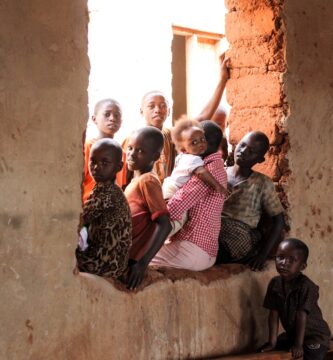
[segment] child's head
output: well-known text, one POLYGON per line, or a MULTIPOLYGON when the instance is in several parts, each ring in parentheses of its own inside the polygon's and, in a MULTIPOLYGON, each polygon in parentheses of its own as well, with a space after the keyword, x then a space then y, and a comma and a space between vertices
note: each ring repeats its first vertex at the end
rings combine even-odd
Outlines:
POLYGON ((97 140, 92 147, 90 153, 89 170, 91 175, 97 183, 100 182, 105 182, 110 180, 114 181, 117 172, 121 170, 123 165, 122 160, 122 151, 121 147, 115 140, 107 138, 97 140))
POLYGON ((207 149, 204 155, 205 156, 207 156, 218 151, 220 148, 221 143, 223 138, 223 134, 221 129, 217 124, 212 121, 208 120, 206 120, 200 123, 204 131, 206 140, 207 142, 207 149))
POLYGON ((176 124, 171 130, 171 134, 172 140, 176 147, 179 152, 195 155, 201 155, 205 153, 207 148, 207 145, 204 132, 199 122, 192 120, 179 120, 176 124))
POLYGON ((118 131, 121 125, 122 119, 122 113, 120 105, 116 100, 110 99, 104 99, 96 103, 94 110, 94 115, 92 116, 92 120, 96 125, 99 131, 101 137, 106 137, 113 138, 114 134, 118 131))
POLYGON ((217 109, 213 116, 212 116, 211 120, 218 124, 222 131, 225 131, 227 123, 227 112, 225 108, 221 105, 217 108, 217 109))
POLYGON ((284 240, 279 244, 276 255, 276 268, 281 277, 287 281, 289 281, 297 277, 300 272, 306 268, 309 251, 308 247, 305 243, 298 239, 293 238, 289 238, 284 240))
POLYGON ((132 133, 128 140, 127 148, 126 153, 126 160, 128 169, 132 171, 138 171, 143 174, 152 170, 155 161, 159 159, 164 144, 164 140, 162 132, 158 129, 151 126, 147 126, 132 133))
POLYGON ((141 104, 140 112, 146 121, 146 125, 155 127, 161 130, 166 119, 169 115, 170 110, 168 102, 165 96, 162 92, 153 90, 147 93, 143 96, 141 104))
POLYGON ((269 141, 267 136, 263 133, 259 131, 253 131, 245 135, 237 145, 235 151, 234 158, 235 164, 241 167, 248 168, 252 168, 255 164, 260 163, 265 161, 265 155, 269 148, 269 141))

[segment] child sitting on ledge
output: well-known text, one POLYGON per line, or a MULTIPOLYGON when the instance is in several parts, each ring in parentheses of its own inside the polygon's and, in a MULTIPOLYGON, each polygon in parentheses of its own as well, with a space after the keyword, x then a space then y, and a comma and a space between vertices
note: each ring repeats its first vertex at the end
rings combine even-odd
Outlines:
POLYGON ((270 309, 269 320, 269 342, 262 346, 258 351, 265 352, 276 349, 281 350, 291 350, 292 355, 292 359, 317 360, 324 360, 328 349, 330 340, 330 331, 328 325, 323 319, 321 311, 318 305, 319 289, 308 277, 302 274, 302 270, 306 269, 308 255, 309 251, 307 245, 298 239, 291 238, 283 241, 279 244, 276 256, 276 268, 279 276, 273 278, 269 284, 264 302, 264 307, 270 309), (280 320, 286 332, 278 337, 278 332, 279 320, 280 320))
POLYGON ((115 141, 111 139, 102 139, 95 142, 91 149, 90 154, 89 171, 96 184, 84 205, 80 223, 81 235, 79 245, 76 250, 77 266, 80 271, 107 277, 117 278, 123 274, 127 268, 132 232, 131 216, 128 204, 122 191, 115 183, 116 173, 120 171, 122 167, 122 150, 119 144, 115 141))
MULTIPOLYGON (((204 166, 203 154, 207 151, 207 144, 204 132, 199 122, 192 120, 179 120, 171 130, 171 136, 176 148, 180 153, 176 158, 175 165, 170 177, 165 178, 162 186, 164 199, 168 200, 174 195, 176 191, 189 181, 192 175, 196 175, 200 179, 216 191, 221 193, 227 196, 227 191, 204 166)), ((181 220, 175 220, 171 222, 173 229, 170 235, 171 236, 177 232, 182 227, 186 220, 186 214, 185 212, 181 220)))
POLYGON ((255 171, 251 168, 257 164, 265 161, 265 154, 269 148, 269 141, 267 137, 263 132, 255 131, 247 134, 243 137, 236 147, 234 157, 234 166, 227 168, 229 197, 225 201, 222 213, 221 222, 221 229, 219 239, 219 251, 217 259, 217 263, 241 263, 249 265, 252 270, 262 270, 267 259, 273 247, 280 238, 283 227, 283 209, 275 189, 273 181, 264 174, 255 171), (272 227, 268 236, 262 241, 260 234, 257 228, 260 218, 263 213, 267 214, 272 222, 272 227))
POLYGON ((139 286, 143 279, 147 266, 153 257, 163 244, 167 237, 171 229, 169 218, 169 214, 162 193, 162 189, 160 181, 157 175, 153 170, 154 162, 159 159, 163 146, 164 141, 162 132, 158 129, 151 126, 147 126, 132 133, 128 140, 126 154, 126 159, 128 170, 132 171, 134 175, 133 179, 125 189, 125 195, 127 199, 131 210, 133 230, 132 242, 133 242, 130 252, 130 264, 127 282, 129 289, 134 289, 139 286))

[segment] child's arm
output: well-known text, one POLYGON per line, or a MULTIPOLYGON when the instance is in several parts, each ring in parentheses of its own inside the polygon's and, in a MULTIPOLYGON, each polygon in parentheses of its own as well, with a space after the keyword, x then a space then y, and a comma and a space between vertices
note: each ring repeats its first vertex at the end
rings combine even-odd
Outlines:
POLYGON ((305 311, 299 310, 297 311, 296 312, 296 318, 295 322, 296 328, 296 333, 294 345, 291 347, 292 359, 295 359, 302 358, 303 354, 303 345, 305 330, 307 317, 307 313, 305 311))
POLYGON ((134 265, 130 266, 128 280, 128 288, 133 289, 137 288, 143 280, 146 269, 151 260, 162 246, 171 230, 171 226, 170 221, 168 215, 161 215, 155 219, 156 225, 152 238, 151 245, 150 247, 143 257, 137 262, 134 265))
POLYGON ((221 193, 226 197, 230 194, 227 189, 218 182, 214 177, 204 166, 199 166, 201 167, 196 168, 193 172, 197 177, 212 188, 221 193))
POLYGON ((269 341, 258 349, 258 352, 266 352, 274 350, 274 349, 276 345, 278 333, 279 321, 278 311, 276 310, 270 310, 268 322, 269 330, 269 341))
POLYGON ((226 83, 230 76, 228 67, 229 63, 229 59, 225 57, 225 52, 220 57, 221 70, 220 71, 220 78, 217 86, 212 97, 198 116, 197 115, 194 119, 198 121, 210 120, 214 114, 220 103, 226 84, 226 83))
POLYGON ((273 247, 277 242, 280 237, 283 227, 284 223, 283 214, 281 213, 272 217, 272 228, 268 237, 263 244, 263 246, 257 256, 249 260, 248 264, 252 270, 262 270, 267 259, 273 247))

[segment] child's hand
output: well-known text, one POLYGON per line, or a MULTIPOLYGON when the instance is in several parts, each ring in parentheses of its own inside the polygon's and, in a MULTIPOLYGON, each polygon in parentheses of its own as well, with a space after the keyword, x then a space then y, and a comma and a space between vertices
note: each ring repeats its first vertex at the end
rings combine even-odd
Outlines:
POLYGON ((219 58, 220 62, 221 70, 221 78, 225 83, 230 77, 230 59, 225 57, 225 53, 222 53, 219 58))
POLYGON ((141 283, 144 277, 146 269, 146 266, 144 265, 139 261, 129 267, 127 286, 128 289, 133 290, 137 288, 141 283))
POLYGON ((258 254, 258 255, 252 257, 247 261, 247 265, 249 266, 252 271, 263 271, 265 268, 265 264, 267 257, 262 254, 258 254))
POLYGON ((292 346, 291 351, 292 355, 292 359, 298 359, 303 357, 303 347, 301 346, 294 346, 296 345, 292 346))
POLYGON ((228 198, 231 193, 230 191, 225 188, 225 187, 220 184, 219 185, 216 190, 218 192, 222 194, 223 196, 224 194, 225 199, 228 198))
POLYGON ((268 342, 266 343, 257 349, 257 352, 266 352, 273 351, 275 347, 272 343, 268 342))

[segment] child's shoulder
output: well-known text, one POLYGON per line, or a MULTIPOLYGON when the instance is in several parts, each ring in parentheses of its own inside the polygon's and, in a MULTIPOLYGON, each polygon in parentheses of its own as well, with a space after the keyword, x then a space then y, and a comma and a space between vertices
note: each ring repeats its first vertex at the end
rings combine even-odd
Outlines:
POLYGON ((298 285, 303 288, 318 289, 319 289, 319 286, 307 276, 302 273, 301 273, 298 278, 298 285))
POLYGON ((254 171, 253 171, 251 175, 251 177, 252 179, 262 183, 273 183, 272 179, 268 176, 260 172, 254 171))
POLYGON ((141 184, 146 183, 157 183, 161 185, 161 183, 156 173, 152 171, 150 172, 148 172, 141 175, 137 178, 136 179, 137 182, 141 184))
MULTIPOLYGON (((293 288, 295 289, 306 290, 304 289, 312 290, 314 291, 319 289, 318 285, 317 285, 308 277, 302 273, 300 273, 297 277, 297 278, 293 280, 293 288)), ((277 291, 277 292, 282 291, 282 279, 279 275, 274 277, 270 280, 268 287, 268 289, 272 290, 277 291)))

